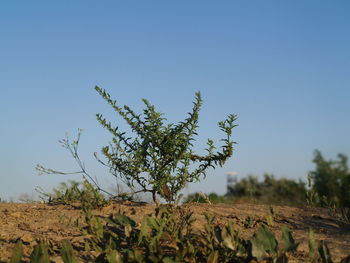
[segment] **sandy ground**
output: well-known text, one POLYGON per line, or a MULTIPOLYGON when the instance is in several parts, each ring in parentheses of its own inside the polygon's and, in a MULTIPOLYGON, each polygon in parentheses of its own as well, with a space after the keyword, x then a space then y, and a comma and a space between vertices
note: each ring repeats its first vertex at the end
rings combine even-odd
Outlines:
MULTIPOLYGON (((82 234, 72 222, 81 216, 80 210, 73 207, 60 205, 52 206, 45 204, 34 203, 30 204, 6 203, 0 203, 0 262, 8 262, 12 249, 18 240, 22 240, 25 246, 24 252, 27 260, 35 244, 42 238, 50 244, 51 261, 56 262, 62 262, 58 254, 61 241, 65 239, 70 240, 75 248, 84 247, 84 241, 87 237, 82 234)), ((339 222, 330 217, 325 209, 286 207, 288 206, 274 206, 274 219, 271 228, 278 239, 281 234, 280 229, 283 224, 292 230, 295 240, 301 243, 296 256, 291 262, 307 262, 308 248, 308 229, 312 227, 318 240, 325 240, 329 247, 332 255, 336 262, 350 254, 350 226, 339 222)), ((270 206, 246 204, 236 204, 232 205, 222 204, 213 205, 205 204, 192 204, 182 206, 194 212, 196 220, 194 227, 200 231, 205 223, 204 212, 210 212, 215 215, 220 223, 225 224, 231 219, 240 230, 241 236, 246 239, 250 238, 260 225, 267 222, 267 217, 270 213, 270 206), (249 217, 253 219, 250 227, 246 227, 245 223, 249 217)), ((122 211, 139 223, 143 216, 154 212, 155 206, 143 203, 123 202, 125 203, 114 203, 100 209, 94 210, 94 213, 103 216, 122 211)), ((89 262, 88 257, 81 252, 78 257, 81 262, 89 262)))

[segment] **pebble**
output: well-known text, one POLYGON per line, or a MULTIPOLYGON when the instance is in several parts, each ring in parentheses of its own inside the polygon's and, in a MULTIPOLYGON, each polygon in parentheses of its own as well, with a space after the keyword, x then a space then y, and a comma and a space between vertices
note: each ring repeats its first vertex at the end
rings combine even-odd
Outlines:
POLYGON ((19 212, 14 212, 9 215, 13 217, 20 218, 21 217, 21 213, 19 212))
POLYGON ((34 240, 31 234, 24 234, 21 238, 22 242, 25 243, 30 243, 34 241, 34 240))

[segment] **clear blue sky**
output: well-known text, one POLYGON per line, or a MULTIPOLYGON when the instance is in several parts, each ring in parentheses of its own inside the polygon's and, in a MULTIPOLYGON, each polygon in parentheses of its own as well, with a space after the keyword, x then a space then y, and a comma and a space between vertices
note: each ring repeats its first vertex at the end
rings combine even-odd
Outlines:
POLYGON ((266 172, 282 177, 306 179, 307 172, 313 169, 313 150, 318 149, 328 158, 336 158, 337 152, 350 156, 350 47, 350 1, 108 1, 86 1, 8 1, 0 3, 0 70, 1 104, 0 155, 1 173, 0 198, 18 197, 20 193, 31 193, 37 185, 49 190, 63 180, 81 178, 70 176, 38 176, 35 168, 36 164, 67 171, 76 170, 74 161, 57 142, 68 132, 73 138, 78 128, 85 129, 81 141, 81 156, 90 172, 95 173, 103 184, 110 184, 114 179, 95 162, 92 154, 110 141, 110 135, 96 122, 95 113, 103 113, 123 129, 126 124, 119 118, 115 118, 111 109, 92 88, 96 85, 106 89, 121 105, 126 104, 138 110, 143 109, 141 98, 147 98, 173 122, 182 121, 191 108, 195 91, 201 91, 204 102, 200 117, 200 126, 197 148, 199 152, 208 137, 216 139, 221 138, 216 123, 230 113, 238 114, 238 126, 234 131, 234 138, 237 142, 233 157, 224 167, 209 171, 207 178, 202 183, 190 185, 190 191, 196 191, 225 193, 227 171, 237 171, 240 177, 253 174, 261 177, 266 172))

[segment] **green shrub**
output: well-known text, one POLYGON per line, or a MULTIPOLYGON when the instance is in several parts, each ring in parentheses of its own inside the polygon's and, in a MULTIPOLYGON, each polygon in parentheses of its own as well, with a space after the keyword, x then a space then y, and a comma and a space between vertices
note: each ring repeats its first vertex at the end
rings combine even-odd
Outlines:
POLYGON ((96 90, 128 124, 136 137, 129 137, 117 127, 112 127, 111 123, 106 121, 101 114, 97 114, 97 118, 101 125, 109 131, 113 136, 111 144, 102 148, 102 152, 108 162, 108 166, 112 174, 117 177, 121 177, 131 188, 135 184, 141 188, 143 192, 148 192, 152 193, 153 200, 157 203, 156 195, 157 193, 169 202, 174 201, 179 191, 184 188, 187 182, 195 182, 200 180, 200 176, 204 176, 207 169, 216 165, 222 166, 225 162, 232 154, 234 142, 231 140, 232 130, 236 125, 234 123, 236 116, 232 114, 225 120, 218 123, 220 129, 226 134, 226 138, 220 140, 225 144, 221 146, 222 150, 214 153, 215 147, 213 141, 208 138, 207 145, 207 154, 202 156, 196 154, 192 151, 194 138, 197 133, 199 113, 202 103, 200 92, 196 93, 192 111, 189 114, 188 118, 176 125, 172 123, 166 124, 162 113, 156 111, 154 106, 145 99, 143 101, 146 107, 143 111, 143 114, 137 114, 127 106, 119 107, 106 91, 95 86, 96 90))
MULTIPOLYGON (((113 135, 111 144, 102 148, 102 153, 108 161, 102 161, 95 155, 98 161, 109 168, 112 175, 126 183, 129 188, 134 189, 135 185, 142 190, 131 193, 146 192, 152 193, 153 202, 159 204, 156 195, 158 194, 169 202, 177 201, 177 193, 185 187, 186 183, 200 181, 201 175, 205 177, 207 168, 214 168, 218 165, 222 166, 231 155, 233 151, 232 130, 235 126, 236 115, 230 114, 226 120, 218 122, 219 127, 227 136, 221 140, 223 144, 220 151, 215 151, 214 141, 208 139, 207 144, 206 155, 198 155, 194 153, 193 148, 194 137, 197 133, 199 113, 202 103, 200 92, 196 93, 193 108, 186 119, 176 125, 172 123, 166 124, 162 113, 155 111, 154 107, 145 98, 143 101, 146 107, 141 114, 137 114, 126 105, 122 108, 117 105, 116 101, 112 100, 108 93, 96 86, 96 90, 129 125, 135 137, 128 137, 125 132, 121 132, 118 127, 112 127, 111 123, 106 121, 101 114, 96 114, 98 122, 113 135)), ((81 133, 79 128, 77 141, 70 142, 68 137, 60 141, 63 147, 69 150, 81 170, 77 172, 68 173, 46 168, 39 164, 36 168, 40 174, 83 174, 97 190, 113 196, 99 186, 96 180, 85 170, 85 166, 78 156, 78 146, 81 133)), ((124 199, 125 194, 121 194, 124 199)))

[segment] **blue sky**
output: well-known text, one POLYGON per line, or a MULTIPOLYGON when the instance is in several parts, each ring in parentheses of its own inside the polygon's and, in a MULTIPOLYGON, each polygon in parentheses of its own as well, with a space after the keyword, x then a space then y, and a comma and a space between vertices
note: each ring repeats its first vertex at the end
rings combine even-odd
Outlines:
POLYGON ((49 190, 60 182, 70 179, 80 180, 78 176, 38 176, 35 167, 37 163, 65 171, 77 170, 74 161, 57 142, 68 132, 73 139, 78 128, 84 129, 81 141, 81 156, 90 172, 96 175, 102 184, 109 185, 114 181, 94 160, 92 154, 108 143, 111 137, 96 121, 95 114, 102 113, 122 129, 126 128, 124 123, 98 95, 93 88, 96 84, 105 89, 122 105, 126 104, 138 111, 143 109, 141 98, 147 98, 172 122, 182 121, 191 108, 195 92, 201 91, 204 102, 200 117, 200 126, 196 149, 200 152, 207 138, 221 139, 216 123, 231 113, 238 114, 238 126, 234 131, 234 140, 238 142, 232 157, 224 167, 209 171, 207 178, 200 183, 190 185, 190 192, 199 191, 224 193, 226 189, 226 172, 237 171, 240 178, 249 174, 261 177, 265 173, 272 173, 277 177, 301 178, 305 180, 308 172, 314 168, 312 161, 314 149, 318 149, 328 158, 336 158, 337 152, 350 156, 350 119, 349 115, 350 83, 350 5, 348 1, 58 1, 9 1, 0 3, 0 37, 1 115, 0 157, 1 171, 0 198, 18 197, 22 193, 32 193, 37 185, 49 190))

